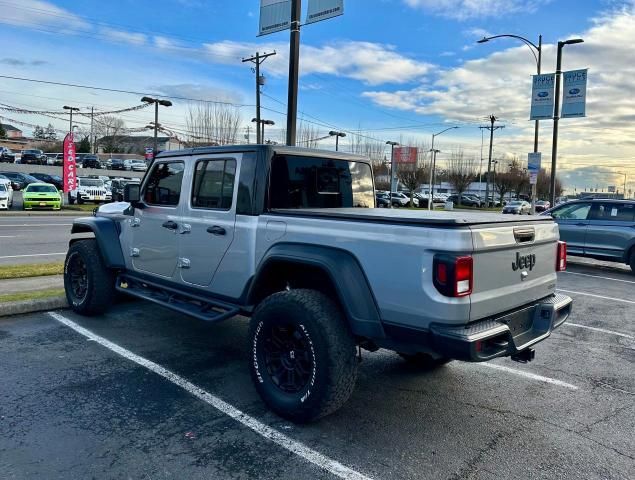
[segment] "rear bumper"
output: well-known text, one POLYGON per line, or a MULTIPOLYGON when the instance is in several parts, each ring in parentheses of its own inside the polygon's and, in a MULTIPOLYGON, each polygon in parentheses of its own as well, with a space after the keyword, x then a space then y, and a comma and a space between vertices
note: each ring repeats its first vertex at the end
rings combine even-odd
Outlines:
POLYGON ((477 362, 486 361, 497 357, 513 355, 532 346, 548 337, 554 329, 563 324, 570 315, 572 306, 572 299, 566 295, 557 294, 494 318, 481 320, 465 326, 451 327, 445 325, 435 324, 431 325, 430 334, 433 349, 441 355, 448 357, 466 361, 477 362))

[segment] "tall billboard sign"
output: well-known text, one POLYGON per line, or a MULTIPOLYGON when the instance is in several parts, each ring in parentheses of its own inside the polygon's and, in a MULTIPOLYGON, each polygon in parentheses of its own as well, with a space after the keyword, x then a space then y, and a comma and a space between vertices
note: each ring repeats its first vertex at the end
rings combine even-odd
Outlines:
POLYGON ((76 153, 76 149, 74 141, 73 133, 69 132, 66 136, 63 142, 63 192, 69 192, 77 189, 76 153))
POLYGON ((259 34, 261 36, 289 29, 291 24, 291 0, 261 0, 259 34))
POLYGON ((418 153, 418 149, 415 147, 395 147, 393 153, 395 156, 395 163, 400 165, 403 164, 408 164, 412 165, 417 163, 418 153))
POLYGON ((586 103, 587 81, 587 68, 580 70, 568 71, 563 73, 563 99, 561 113, 561 118, 577 118, 586 116, 586 103))
POLYGON ((531 105, 530 120, 538 120, 553 119, 554 110, 555 73, 550 74, 532 75, 532 100, 531 105))
POLYGON ((309 0, 306 20, 306 24, 314 23, 331 18, 343 15, 344 9, 343 0, 309 0))

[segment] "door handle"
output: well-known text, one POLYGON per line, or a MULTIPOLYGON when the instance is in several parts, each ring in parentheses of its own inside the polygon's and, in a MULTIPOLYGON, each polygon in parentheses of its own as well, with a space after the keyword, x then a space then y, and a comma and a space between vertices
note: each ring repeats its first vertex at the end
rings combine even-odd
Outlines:
POLYGON ((226 232, 225 228, 218 226, 207 227, 207 232, 214 235, 221 236, 226 234, 226 232))
POLYGON ((178 228, 178 224, 176 222, 172 221, 167 221, 162 224, 162 227, 166 228, 170 230, 175 230, 178 228))

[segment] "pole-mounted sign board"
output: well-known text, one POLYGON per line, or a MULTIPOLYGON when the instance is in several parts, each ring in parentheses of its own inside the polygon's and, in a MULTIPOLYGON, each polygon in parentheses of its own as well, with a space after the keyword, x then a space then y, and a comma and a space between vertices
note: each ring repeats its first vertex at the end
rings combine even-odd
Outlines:
POLYGON ((344 12, 344 0, 309 0, 306 21, 307 24, 317 22, 342 15, 344 12))
POLYGON ((561 118, 574 118, 585 117, 587 82, 587 68, 580 70, 569 71, 563 73, 563 99, 561 113, 561 118))
POLYGON ((538 174, 541 168, 541 152, 533 152, 528 154, 528 170, 530 177, 530 185, 536 185, 537 183, 538 174))
POLYGON ((261 0, 260 13, 260 18, 259 35, 261 36, 289 29, 291 24, 291 0, 261 0))
POLYGON ((550 74, 532 75, 532 100, 531 105, 530 120, 537 120, 552 119, 554 111, 555 74, 550 74))
POLYGON ((395 163, 400 164, 417 164, 418 150, 416 147, 395 147, 394 149, 395 163))
POLYGON ((77 181, 76 150, 73 133, 69 132, 65 137, 63 143, 63 192, 69 192, 77 189, 77 181))

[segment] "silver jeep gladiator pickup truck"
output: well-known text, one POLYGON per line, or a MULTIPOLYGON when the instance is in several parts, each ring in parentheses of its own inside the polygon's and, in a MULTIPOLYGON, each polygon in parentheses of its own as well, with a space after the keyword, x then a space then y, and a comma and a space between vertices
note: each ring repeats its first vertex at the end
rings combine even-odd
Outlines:
POLYGON ((288 147, 247 145, 190 149, 159 154, 141 184, 127 184, 122 202, 101 206, 94 217, 76 219, 71 233, 94 233, 94 238, 72 238, 65 264, 64 278, 67 298, 74 311, 87 315, 101 314, 111 305, 117 290, 206 321, 217 322, 239 315, 250 317, 249 366, 257 392, 270 408, 282 416, 297 422, 311 421, 337 410, 350 396, 354 388, 361 350, 390 349, 423 368, 437 367, 453 359, 478 362, 504 356, 527 362, 534 357, 532 346, 548 337, 570 314, 572 299, 556 293, 556 272, 566 267, 566 248, 558 239, 558 227, 550 217, 518 218, 486 213, 376 209, 372 167, 367 159, 346 154, 288 147))

